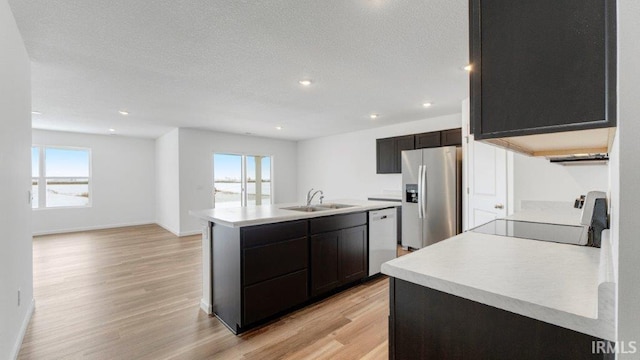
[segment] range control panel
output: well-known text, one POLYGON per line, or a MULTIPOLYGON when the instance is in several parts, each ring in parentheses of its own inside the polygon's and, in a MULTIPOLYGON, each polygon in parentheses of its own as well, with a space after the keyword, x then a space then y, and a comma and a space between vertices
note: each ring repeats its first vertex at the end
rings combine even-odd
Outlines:
POLYGON ((418 203, 418 188, 417 184, 406 184, 405 187, 405 197, 406 202, 413 203, 418 203))

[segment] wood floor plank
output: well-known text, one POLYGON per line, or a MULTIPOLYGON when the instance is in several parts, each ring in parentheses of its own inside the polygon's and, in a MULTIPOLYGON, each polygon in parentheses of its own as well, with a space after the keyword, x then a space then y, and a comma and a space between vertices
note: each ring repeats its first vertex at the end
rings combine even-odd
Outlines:
POLYGON ((201 292, 201 245, 199 236, 178 238, 155 224, 132 227, 35 237, 33 241, 35 310, 20 351, 19 359, 289 359, 387 359, 388 280, 383 277, 362 284, 299 310, 240 336, 235 336, 215 318, 207 316, 199 308, 201 292))

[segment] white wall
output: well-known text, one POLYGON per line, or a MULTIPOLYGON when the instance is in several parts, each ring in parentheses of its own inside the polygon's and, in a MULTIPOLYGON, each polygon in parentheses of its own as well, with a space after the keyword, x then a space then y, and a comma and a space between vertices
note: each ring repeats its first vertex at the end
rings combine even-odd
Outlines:
MULTIPOLYGON (((618 116, 618 148, 619 174, 613 174, 613 180, 618 184, 612 186, 612 196, 613 214, 617 214, 617 218, 613 219, 612 225, 615 232, 618 257, 618 339, 625 342, 635 341, 640 352, 640 275, 640 237, 638 233, 638 208, 640 204, 640 145, 640 102, 638 98, 640 91, 640 70, 638 66, 640 55, 640 42, 637 37, 640 32, 640 2, 636 0, 618 0, 618 116), (619 186, 619 194, 615 192, 615 186, 619 186)), ((622 354, 619 359, 638 359, 639 353, 633 354, 622 354)))
POLYGON ((156 182, 156 209, 155 213, 156 219, 156 223, 175 234, 180 233, 180 200, 179 177, 179 129, 176 129, 155 140, 155 154, 156 170, 155 174, 156 182))
POLYGON ((66 146, 87 148, 91 149, 91 170, 90 189, 91 207, 37 209, 33 211, 33 234, 44 234, 144 224, 155 222, 155 147, 154 140, 108 135, 95 135, 53 131, 33 130, 33 144, 45 146, 66 146))
POLYGON ((325 137, 302 141, 298 142, 298 201, 303 201, 309 188, 322 189, 327 200, 341 198, 364 199, 371 195, 378 194, 385 190, 400 191, 402 186, 401 174, 376 174, 376 139, 388 137, 454 128, 460 128, 462 119, 460 113, 417 121, 325 137))
POLYGON ((21 37, 8 4, 5 0, 0 0, 0 121, 2 127, 0 134, 0 359, 12 359, 16 357, 33 310, 31 211, 28 193, 31 187, 30 172, 31 116, 30 62, 21 37), (21 302, 18 306, 18 289, 21 289, 21 302))
POLYGON ((522 155, 515 153, 513 167, 513 190, 515 211, 520 211, 520 205, 523 200, 572 202, 580 195, 592 190, 607 191, 609 185, 608 165, 582 165, 566 166, 550 163, 547 159, 522 155))
POLYGON ((180 195, 180 228, 178 234, 183 235, 200 232, 199 220, 189 215, 189 211, 212 207, 213 177, 212 159, 215 152, 221 152, 250 155, 268 155, 272 156, 273 177, 272 182, 274 199, 274 203, 296 202, 296 183, 298 159, 296 151, 296 142, 200 130, 190 129, 179 129, 179 159, 180 177, 179 181, 180 195))

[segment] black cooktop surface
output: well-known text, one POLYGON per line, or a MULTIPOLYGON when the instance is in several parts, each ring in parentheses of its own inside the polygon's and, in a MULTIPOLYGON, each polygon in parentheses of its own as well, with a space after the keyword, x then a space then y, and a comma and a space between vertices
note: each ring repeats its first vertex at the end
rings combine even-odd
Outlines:
POLYGON ((561 243, 580 245, 586 245, 587 241, 587 227, 583 226, 578 226, 542 223, 499 219, 477 227, 470 231, 479 233, 528 239, 561 243))

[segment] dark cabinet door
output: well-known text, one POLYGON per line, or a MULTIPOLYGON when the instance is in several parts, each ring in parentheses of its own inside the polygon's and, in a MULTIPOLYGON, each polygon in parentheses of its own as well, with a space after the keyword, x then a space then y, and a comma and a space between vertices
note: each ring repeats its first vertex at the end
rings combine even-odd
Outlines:
POLYGON ((462 146, 462 135, 461 128, 454 129, 447 130, 441 131, 441 146, 462 146))
POLYGON ((340 275, 341 283, 344 284, 350 283, 366 277, 368 268, 367 259, 367 226, 359 226, 352 228, 342 230, 339 241, 340 275))
POLYGON ((321 295, 341 286, 363 279, 367 276, 368 262, 367 246, 368 242, 367 225, 355 227, 313 235, 311 237, 311 296, 321 295))
POLYGON ((339 247, 339 242, 341 231, 332 231, 311 236, 311 296, 315 296, 324 293, 333 289, 340 285, 340 280, 339 259, 338 255, 339 247))
POLYGON ((380 174, 393 173, 395 170, 395 142, 394 138, 388 138, 384 139, 377 139, 377 173, 380 174))
POLYGON ((441 146, 441 135, 439 131, 437 132, 422 133, 415 135, 415 148, 417 149, 437 147, 441 146))
POLYGON ((401 173, 401 166, 402 162, 401 155, 402 151, 409 150, 415 150, 415 135, 408 135, 406 136, 396 137, 396 147, 394 169, 394 173, 401 173))
POLYGON ((471 73, 471 125, 476 139, 483 139, 607 127, 615 126, 616 83, 615 56, 615 0, 549 0, 527 1, 499 0, 471 0, 470 51, 473 69, 471 73))
POLYGON ((377 172, 378 174, 399 173, 401 172, 401 152, 405 150, 411 150, 415 149, 414 135, 406 135, 408 136, 403 136, 381 139, 377 139, 376 144, 376 152, 377 172))

